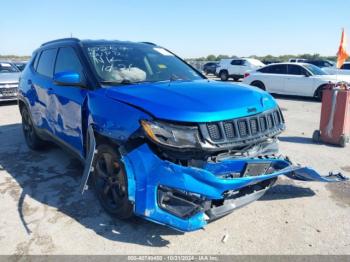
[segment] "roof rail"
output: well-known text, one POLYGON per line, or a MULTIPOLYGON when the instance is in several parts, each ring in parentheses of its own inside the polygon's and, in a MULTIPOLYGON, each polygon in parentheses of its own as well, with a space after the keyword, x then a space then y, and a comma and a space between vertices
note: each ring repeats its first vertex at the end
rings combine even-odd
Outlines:
POLYGON ((150 45, 157 46, 155 43, 149 42, 140 42, 142 43, 150 45))
POLYGON ((63 39, 58 39, 46 42, 41 45, 41 46, 45 46, 45 45, 58 42, 65 41, 71 41, 78 42, 81 40, 77 38, 61 38, 63 39))

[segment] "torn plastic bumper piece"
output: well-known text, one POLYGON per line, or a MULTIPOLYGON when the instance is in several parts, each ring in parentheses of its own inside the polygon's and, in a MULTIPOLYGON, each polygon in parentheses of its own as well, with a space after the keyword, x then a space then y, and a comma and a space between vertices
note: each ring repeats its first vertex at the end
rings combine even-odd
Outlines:
POLYGON ((291 165, 288 160, 279 158, 249 159, 237 159, 205 164, 202 168, 184 166, 160 159, 145 143, 123 157, 128 177, 128 189, 129 199, 135 203, 135 214, 157 223, 164 224, 181 231, 190 231, 202 228, 208 221, 213 220, 229 213, 235 209, 245 205, 261 197, 268 189, 276 178, 281 175, 285 175, 293 179, 327 182, 338 182, 348 179, 341 175, 334 175, 323 177, 311 168, 291 165), (261 170, 261 166, 266 167, 261 170), (261 173, 256 173, 258 169, 261 173))

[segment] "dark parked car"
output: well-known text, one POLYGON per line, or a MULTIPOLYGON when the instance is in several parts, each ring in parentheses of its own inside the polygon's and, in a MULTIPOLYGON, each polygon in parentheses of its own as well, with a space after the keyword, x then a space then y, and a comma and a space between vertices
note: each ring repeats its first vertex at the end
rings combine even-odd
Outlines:
POLYGON ((215 74, 216 70, 217 66, 218 68, 219 63, 217 62, 209 62, 203 65, 203 72, 206 74, 215 74))
POLYGON ((334 65, 334 63, 330 61, 326 60, 306 60, 305 63, 307 63, 312 64, 321 68, 329 67, 333 67, 334 65))
POLYGON ((68 38, 45 43, 34 52, 31 60, 22 73, 20 84, 19 103, 25 140, 30 148, 38 150, 50 139, 71 152, 86 165, 81 185, 83 191, 90 175, 91 183, 101 204, 111 215, 124 219, 130 218, 133 214, 182 231, 196 230, 217 219, 261 197, 275 182, 280 175, 285 175, 293 179, 315 180, 325 182, 346 180, 341 176, 322 177, 311 168, 293 165, 288 158, 279 157, 277 136, 285 129, 284 118, 274 98, 267 93, 254 87, 210 81, 171 52, 155 44, 105 40, 95 41, 68 38))

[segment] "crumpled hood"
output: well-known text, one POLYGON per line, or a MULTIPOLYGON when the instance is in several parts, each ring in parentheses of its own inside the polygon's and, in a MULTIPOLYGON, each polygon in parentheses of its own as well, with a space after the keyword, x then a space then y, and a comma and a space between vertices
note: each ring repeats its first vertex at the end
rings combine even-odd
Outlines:
POLYGON ((188 122, 206 122, 223 120, 242 117, 255 114, 275 107, 277 106, 276 102, 268 93, 251 86, 240 84, 235 84, 204 80, 197 81, 181 81, 150 83, 136 84, 132 85, 109 87, 106 91, 107 96, 116 100, 127 103, 144 110, 157 118, 166 120, 188 122))
POLYGON ((20 72, 16 73, 0 73, 0 83, 12 83, 19 82, 20 72))

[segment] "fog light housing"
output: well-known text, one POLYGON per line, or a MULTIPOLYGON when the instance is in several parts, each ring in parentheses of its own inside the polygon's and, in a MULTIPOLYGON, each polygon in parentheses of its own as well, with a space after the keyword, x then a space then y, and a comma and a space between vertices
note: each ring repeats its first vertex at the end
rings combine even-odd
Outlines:
POLYGON ((157 191, 157 198, 158 206, 162 209, 176 216, 181 218, 186 219, 204 210, 206 201, 205 199, 198 194, 188 192, 160 185, 157 191))

